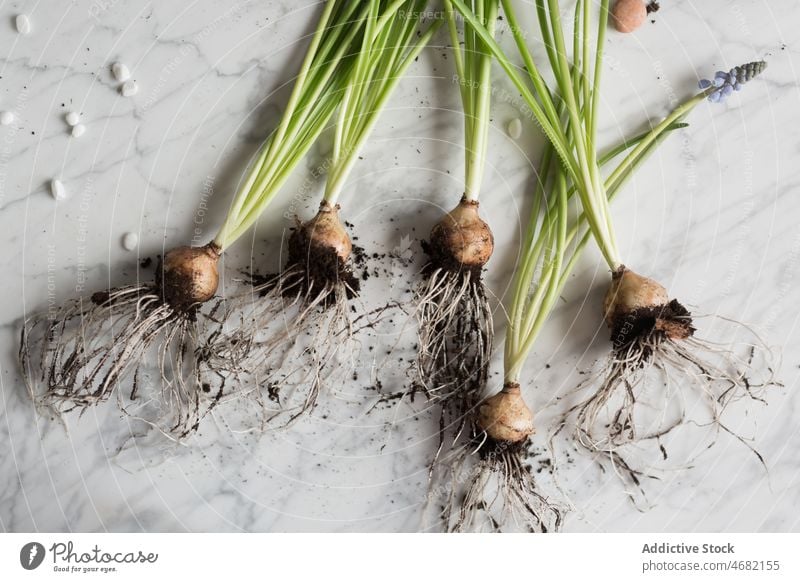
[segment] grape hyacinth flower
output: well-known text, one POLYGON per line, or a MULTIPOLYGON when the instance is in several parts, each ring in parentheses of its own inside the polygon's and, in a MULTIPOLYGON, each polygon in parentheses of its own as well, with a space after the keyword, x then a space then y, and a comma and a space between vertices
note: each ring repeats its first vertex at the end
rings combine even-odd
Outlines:
POLYGON ((734 91, 740 91, 745 83, 751 80, 764 71, 767 65, 766 61, 758 61, 735 67, 728 72, 721 71, 717 71, 713 80, 705 79, 701 79, 699 83, 700 89, 709 90, 708 100, 712 102, 723 102, 734 91))

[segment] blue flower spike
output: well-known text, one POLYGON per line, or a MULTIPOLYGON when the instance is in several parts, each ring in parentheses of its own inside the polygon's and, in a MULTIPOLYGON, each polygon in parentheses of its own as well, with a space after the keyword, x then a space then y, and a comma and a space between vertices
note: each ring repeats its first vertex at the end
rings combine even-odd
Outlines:
POLYGON ((716 89, 708 94, 708 99, 711 102, 724 102, 727 97, 735 91, 740 91, 745 84, 757 76, 766 69, 767 65, 766 61, 758 61, 735 67, 728 72, 721 71, 717 71, 713 79, 701 79, 698 87, 702 90, 707 90, 712 88, 716 89))

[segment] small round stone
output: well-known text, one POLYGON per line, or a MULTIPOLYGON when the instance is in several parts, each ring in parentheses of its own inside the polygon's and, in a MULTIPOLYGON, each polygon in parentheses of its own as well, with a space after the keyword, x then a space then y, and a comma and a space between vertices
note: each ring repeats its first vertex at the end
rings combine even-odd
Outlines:
POLYGON ((135 81, 129 80, 122 85, 120 89, 121 94, 125 97, 132 97, 138 93, 138 86, 135 81))
POLYGON ((119 82, 127 82, 130 78, 130 71, 126 65, 120 62, 115 62, 112 66, 112 73, 115 79, 119 82))
POLYGON ((133 232, 128 232, 123 235, 122 241, 122 245, 125 250, 131 251, 136 249, 138 245, 138 235, 133 232))
POLYGON ((629 33, 634 31, 640 27, 645 21, 647 17, 647 8, 644 0, 617 0, 612 11, 612 20, 617 31, 624 33, 629 33))
POLYGON ((522 134, 522 123, 519 118, 515 118, 508 123, 507 130, 508 134, 511 138, 516 140, 520 138, 522 134))
POLYGON ((15 19, 15 25, 17 30, 19 34, 25 35, 30 34, 31 30, 31 25, 30 20, 28 16, 24 14, 18 14, 15 19))
POLYGON ((7 126, 14 122, 15 116, 13 112, 9 111, 2 111, 0 114, 0 125, 7 126))
POLYGON ((71 111, 65 115, 65 120, 69 126, 73 127, 79 124, 80 120, 80 116, 76 111, 71 111))
POLYGON ((67 199, 68 195, 63 183, 58 179, 52 179, 50 184, 51 194, 53 198, 57 201, 62 201, 67 199))
POLYGON ((78 138, 85 134, 86 130, 86 126, 82 124, 78 124, 73 127, 71 131, 71 135, 76 138, 78 138))

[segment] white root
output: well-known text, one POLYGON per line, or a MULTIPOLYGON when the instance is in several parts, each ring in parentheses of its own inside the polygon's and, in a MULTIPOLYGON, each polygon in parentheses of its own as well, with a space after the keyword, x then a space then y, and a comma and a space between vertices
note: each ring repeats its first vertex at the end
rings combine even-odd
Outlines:
POLYGON ((356 345, 354 339, 356 330, 350 317, 349 298, 355 294, 344 281, 338 281, 322 287, 312 286, 310 291, 303 281, 303 268, 295 266, 273 277, 230 301, 226 326, 214 333, 198 355, 201 365, 201 383, 212 386, 211 392, 224 391, 223 401, 248 398, 256 402, 261 417, 259 422, 246 421, 250 430, 271 430, 287 428, 313 409, 321 392, 356 345), (224 385, 234 385, 236 389, 226 390, 224 385))
POLYGON ((493 327, 492 314, 479 273, 467 271, 457 273, 443 269, 435 269, 417 290, 415 299, 419 341, 417 359, 415 365, 413 390, 420 390, 433 402, 437 403, 461 416, 479 403, 486 383, 493 342, 493 327))
POLYGON ((461 445, 456 445, 472 429, 470 420, 482 398, 487 379, 493 341, 492 313, 479 272, 471 269, 458 272, 436 267, 427 273, 423 281, 417 288, 413 299, 414 313, 418 326, 417 356, 413 365, 411 386, 401 392, 384 394, 379 402, 396 401, 400 404, 412 400, 419 392, 438 409, 439 437, 438 445, 430 464, 429 483, 435 489, 435 472, 441 458, 444 465, 451 464, 461 445))
POLYGON ((442 457, 430 483, 426 509, 439 506, 434 516, 443 529, 452 532, 498 532, 502 531, 542 533, 559 531, 562 523, 564 508, 541 493, 529 468, 525 466, 524 458, 527 448, 523 445, 510 445, 493 441, 480 435, 453 448, 448 454, 442 457))
MULTIPOLYGON (((612 353, 601 371, 582 383, 578 390, 597 386, 593 393, 568 410, 562 418, 555 432, 571 426, 576 441, 599 461, 609 464, 630 488, 627 492, 638 505, 639 495, 644 499, 643 478, 657 478, 658 466, 667 460, 668 454, 663 441, 674 429, 690 425, 706 430, 706 440, 697 437, 698 449, 706 450, 715 443, 720 432, 730 435, 747 446, 763 464, 763 460, 747 439, 728 426, 723 417, 727 408, 736 402, 744 400, 764 402, 765 389, 778 384, 775 378, 775 354, 751 329, 742 326, 753 338, 735 345, 716 344, 693 336, 679 340, 670 339, 663 334, 649 334, 612 353), (655 447, 655 458, 643 459, 648 444, 655 447)), ((689 466, 695 459, 683 459, 681 466, 689 466)))
POLYGON ((431 463, 431 472, 445 448, 455 444, 469 424, 470 414, 481 401, 486 384, 493 343, 493 326, 492 313, 479 272, 471 270, 457 273, 439 268, 432 271, 417 290, 415 299, 418 324, 418 344, 413 383, 410 390, 400 395, 402 400, 420 391, 439 408, 439 443, 431 463))
POLYGON ((134 403, 158 401, 159 417, 144 419, 181 439, 197 428, 205 403, 196 387, 193 355, 198 339, 196 318, 200 312, 180 313, 163 302, 152 286, 130 286, 71 301, 60 308, 30 317, 23 322, 19 355, 24 380, 34 404, 60 415, 107 401, 115 392, 121 408, 128 413, 134 403), (158 392, 154 393, 147 387, 140 386, 141 373, 151 352, 155 353, 160 381, 158 392), (133 380, 129 393, 119 393, 120 383, 132 376, 133 380))

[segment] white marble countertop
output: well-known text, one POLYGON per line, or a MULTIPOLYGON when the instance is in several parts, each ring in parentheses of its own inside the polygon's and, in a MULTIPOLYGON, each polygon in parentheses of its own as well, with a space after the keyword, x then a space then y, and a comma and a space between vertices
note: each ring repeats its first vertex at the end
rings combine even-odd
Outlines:
MULTIPOLYGON (((354 402, 371 393, 362 381, 337 387, 311 417, 288 432, 256 436, 231 433, 220 419, 209 419, 185 447, 148 433, 109 404, 68 419, 68 430, 36 413, 18 375, 16 354, 20 316, 106 285, 152 277, 137 261, 171 246, 211 238, 247 161, 271 127, 306 46, 297 39, 311 27, 319 7, 314 1, 217 1, 20 0, 0 3, 0 109, 16 112, 14 124, 0 128, 0 240, 6 251, 0 308, 0 531, 411 531, 419 529, 428 458, 435 442, 436 422, 404 409, 370 415, 354 402), (128 64, 140 89, 133 98, 121 97, 109 69, 117 59, 128 64), (69 137, 64 114, 78 110, 88 131, 79 139, 69 137), (71 198, 55 203, 47 182, 60 176, 71 198), (13 16, 23 12, 31 16, 32 34, 16 34, 13 16), (125 232, 139 233, 139 251, 125 252, 120 242, 125 232)), ((799 330, 800 220, 800 114, 796 67, 800 67, 800 13, 794 0, 661 0, 661 10, 635 35, 609 34, 602 137, 607 144, 665 114, 672 99, 693 93, 698 77, 763 57, 770 62, 766 75, 720 107, 704 103, 691 115, 691 127, 670 138, 614 203, 623 254, 689 304, 704 312, 727 314, 758 326, 769 343, 783 348, 782 387, 770 392, 767 407, 753 407, 746 419, 770 472, 741 444, 724 440, 693 469, 671 476, 653 499, 654 509, 640 513, 624 499, 615 480, 586 462, 566 476, 566 488, 577 508, 566 521, 565 531, 800 531, 799 330)), ((420 244, 442 209, 456 204, 463 174, 460 106, 448 63, 439 47, 427 50, 400 85, 352 177, 342 202, 367 252, 407 251, 420 263, 420 244)), ((549 401, 606 352, 607 334, 598 318, 605 277, 596 251, 586 253, 527 366, 526 396, 546 422, 549 401)), ((494 294, 504 300, 527 207, 524 202, 542 139, 528 121, 518 142, 506 136, 506 124, 517 115, 511 103, 494 104, 489 167, 482 207, 498 238, 487 279, 494 294)), ((290 222, 283 215, 302 183, 303 165, 253 239, 242 240, 226 257, 227 279, 253 258, 266 271, 279 265, 277 246, 290 222)), ((409 284, 415 268, 375 263, 397 275, 375 279, 369 293, 380 299, 409 284)), ((296 209, 307 218, 315 202, 302 199, 296 209)), ((320 154, 317 147, 305 166, 310 169, 320 154)), ((504 326, 498 310, 498 336, 504 326)))

